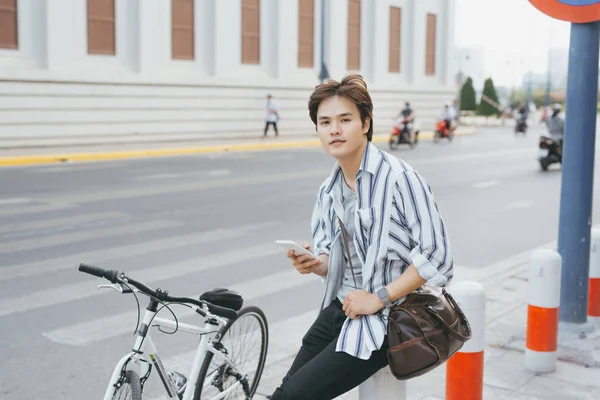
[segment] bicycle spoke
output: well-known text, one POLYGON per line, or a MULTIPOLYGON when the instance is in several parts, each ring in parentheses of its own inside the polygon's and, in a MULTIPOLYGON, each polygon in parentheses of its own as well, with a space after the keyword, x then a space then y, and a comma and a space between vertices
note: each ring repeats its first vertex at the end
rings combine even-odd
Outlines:
POLYGON ((243 315, 234 322, 223 336, 221 340, 228 357, 238 370, 234 371, 222 360, 217 356, 212 358, 208 371, 202 394, 202 398, 211 398, 220 392, 229 388, 236 383, 241 383, 225 399, 243 399, 245 395, 243 386, 239 379, 238 371, 241 376, 248 379, 247 385, 252 392, 255 388, 255 381, 260 377, 261 359, 263 348, 266 344, 266 327, 262 321, 256 314, 249 313, 243 315), (217 385, 212 385, 216 378, 217 385))

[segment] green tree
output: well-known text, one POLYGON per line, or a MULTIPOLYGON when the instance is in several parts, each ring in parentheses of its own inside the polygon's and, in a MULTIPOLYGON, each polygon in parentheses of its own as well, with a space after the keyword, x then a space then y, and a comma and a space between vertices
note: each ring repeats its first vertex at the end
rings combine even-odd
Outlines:
POLYGON ((477 106, 476 101, 476 96, 473 84, 472 78, 468 77, 461 89, 460 109, 464 111, 475 111, 477 106))
POLYGON ((498 104, 498 97, 492 79, 488 78, 485 82, 482 97, 477 112, 479 115, 488 116, 496 115, 499 111, 494 104, 498 104), (488 101, 485 100, 491 100, 492 104, 488 101))

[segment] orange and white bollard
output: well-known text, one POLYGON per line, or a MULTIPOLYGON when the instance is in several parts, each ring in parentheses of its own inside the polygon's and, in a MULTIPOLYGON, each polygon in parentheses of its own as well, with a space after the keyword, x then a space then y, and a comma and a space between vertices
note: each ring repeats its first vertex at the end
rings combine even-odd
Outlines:
POLYGON ((590 260, 589 269, 589 283, 588 306, 588 321, 594 323, 598 326, 600 326, 600 229, 592 229, 591 234, 590 260))
POLYGON ((471 327, 472 333, 471 339, 464 344, 462 348, 449 359, 446 364, 446 400, 481 400, 483 396, 483 380, 485 337, 485 293, 483 287, 477 282, 461 282, 450 286, 448 290, 463 311, 471 327))
POLYGON ((544 249, 534 251, 532 255, 529 268, 528 305, 525 362, 526 368, 534 372, 545 373, 554 371, 556 367, 558 324, 561 280, 562 258, 556 251, 544 249))

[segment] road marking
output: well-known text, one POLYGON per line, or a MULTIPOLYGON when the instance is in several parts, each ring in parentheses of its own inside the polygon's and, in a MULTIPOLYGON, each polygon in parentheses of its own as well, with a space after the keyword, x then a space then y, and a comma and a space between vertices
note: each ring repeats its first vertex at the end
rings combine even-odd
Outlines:
POLYGON ((106 212, 104 213, 94 213, 79 215, 68 217, 63 217, 45 220, 38 220, 29 222, 6 224, 0 226, 0 233, 3 233, 51 228, 76 225, 94 221, 98 221, 114 219, 123 219, 129 216, 127 214, 115 212, 106 212))
POLYGON ((32 174, 59 173, 63 172, 82 171, 88 171, 112 168, 124 167, 125 163, 116 161, 109 162, 105 161, 91 161, 88 163, 83 164, 66 161, 66 162, 60 165, 52 166, 54 165, 42 166, 38 166, 34 168, 28 168, 25 173, 32 174))
POLYGON ((208 171, 208 174, 211 176, 222 176, 231 175, 232 171, 228 169, 221 169, 219 170, 212 170, 208 171))
POLYGON ((182 178, 214 176, 225 176, 231 174, 231 170, 227 169, 215 169, 217 170, 200 171, 186 172, 168 173, 164 173, 148 175, 134 177, 133 180, 141 181, 156 180, 178 179, 182 178))
POLYGON ((203 182, 192 182, 169 185, 153 185, 149 187, 137 188, 129 188, 112 191, 107 191, 90 194, 73 195, 62 197, 54 198, 52 202, 77 203, 91 203, 101 201, 126 199, 165 194, 173 194, 221 188, 255 185, 272 183, 297 179, 304 179, 316 177, 325 177, 332 171, 323 169, 322 170, 300 171, 291 173, 273 174, 264 174, 256 176, 225 179, 203 182))
POLYGON ((106 248, 47 260, 36 261, 23 264, 8 266, 0 269, 0 282, 14 279, 55 272, 70 269, 75 269, 79 263, 86 262, 102 266, 102 264, 113 260, 124 260, 124 259, 156 252, 168 251, 197 244, 213 242, 225 239, 230 239, 243 236, 250 232, 279 225, 281 221, 267 221, 263 223, 238 226, 230 228, 211 230, 188 235, 183 235, 164 238, 123 246, 106 248))
MULTIPOLYGON (((97 319, 43 333, 44 336, 53 341, 74 346, 82 346, 124 334, 131 331, 137 317, 137 311, 131 311, 116 315, 97 319)), ((294 269, 227 287, 231 290, 240 293, 246 302, 264 296, 291 289, 291 288, 318 281, 319 277, 315 275, 301 275, 294 269)), ((179 318, 195 315, 195 311, 180 307, 174 307, 173 310, 179 318)), ((166 310, 159 315, 164 318, 169 318, 170 313, 166 310)), ((146 279, 139 278, 136 272, 135 279, 145 283, 146 279)), ((200 292, 195 295, 185 297, 199 298, 200 292)), ((91 285, 87 283, 88 290, 92 290, 91 285)), ((249 254, 246 252, 237 252, 241 254, 249 254)), ((203 265, 201 262, 195 265, 203 265)))
POLYGON ((74 208, 76 206, 71 204, 65 203, 51 203, 49 204, 45 204, 34 206, 27 207, 9 208, 0 210, 0 217, 5 216, 9 217, 22 215, 43 213, 51 211, 57 211, 74 208))
POLYGON ((472 185, 474 188, 479 189, 486 188, 498 185, 500 182, 496 180, 492 180, 490 181, 480 182, 472 185))
POLYGON ((0 254, 4 254, 45 248, 68 244, 79 243, 91 240, 115 237, 140 233, 175 227, 183 225, 183 223, 178 221, 144 221, 144 222, 122 226, 113 226, 90 230, 53 235, 41 238, 29 239, 5 242, 0 245, 0 254))
MULTIPOLYGON (((269 244, 244 248, 236 251, 228 251, 207 256, 186 260, 181 262, 133 271, 132 278, 148 284, 160 281, 217 268, 270 256, 281 253, 280 249, 270 243, 269 244)), ((104 291, 100 291, 96 289, 97 284, 107 283, 96 278, 93 282, 88 281, 60 286, 53 286, 52 288, 22 295, 18 297, 4 299, 0 301, 0 317, 22 312, 96 296, 108 293, 104 291)))
POLYGON ((21 204, 28 203, 32 202, 32 199, 26 198, 7 198, 5 199, 0 199, 0 206, 16 204, 21 204))
POLYGON ((506 205, 502 210, 504 211, 518 209, 523 209, 528 208, 534 205, 536 203, 532 200, 523 200, 525 201, 520 201, 512 202, 506 205))

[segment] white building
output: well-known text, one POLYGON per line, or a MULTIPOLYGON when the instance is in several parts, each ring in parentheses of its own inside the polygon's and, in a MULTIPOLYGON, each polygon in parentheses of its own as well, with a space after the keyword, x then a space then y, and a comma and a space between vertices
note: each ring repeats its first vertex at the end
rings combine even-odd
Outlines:
MULTIPOLYGON (((145 134, 194 135, 261 134, 263 126, 267 93, 272 93, 280 108, 280 131, 282 135, 314 131, 307 109, 308 96, 319 81, 321 22, 321 0, 3 0, 0 4, 0 17, 6 22, 0 30, 0 138, 145 134)), ((443 104, 455 96, 453 49, 455 0, 326 0, 325 60, 331 77, 339 80, 349 72, 359 72, 365 76, 375 103, 375 130, 387 133, 392 119, 406 99, 412 102, 423 124, 438 114, 443 104)))

